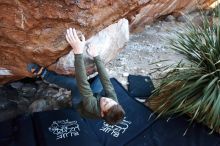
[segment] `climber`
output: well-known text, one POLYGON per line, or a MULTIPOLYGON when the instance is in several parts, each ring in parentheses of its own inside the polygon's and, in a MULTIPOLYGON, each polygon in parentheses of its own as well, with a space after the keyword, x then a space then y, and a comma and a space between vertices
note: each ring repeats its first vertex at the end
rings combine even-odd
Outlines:
POLYGON ((38 76, 50 83, 56 84, 61 87, 66 89, 71 90, 72 102, 74 108, 79 112, 81 116, 89 118, 104 119, 107 123, 112 125, 118 123, 123 120, 125 113, 121 106, 118 102, 116 94, 103 64, 100 57, 97 52, 95 47, 88 45, 87 51, 89 55, 93 57, 94 63, 96 64, 97 70, 99 75, 95 77, 91 83, 87 80, 86 70, 83 58, 83 50, 85 47, 85 38, 82 34, 78 36, 74 28, 67 29, 66 38, 67 42, 71 45, 74 53, 75 59, 74 66, 75 64, 75 78, 58 74, 50 71, 45 68, 32 63, 27 66, 28 71, 33 73, 38 76))

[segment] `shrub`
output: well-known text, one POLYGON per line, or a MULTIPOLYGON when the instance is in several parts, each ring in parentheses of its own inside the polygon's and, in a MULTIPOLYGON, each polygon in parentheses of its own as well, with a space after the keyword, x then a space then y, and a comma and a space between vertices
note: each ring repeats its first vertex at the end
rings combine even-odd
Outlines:
POLYGON ((211 20, 207 17, 209 16, 202 15, 202 19, 203 23, 202 26, 195 26, 194 24, 190 23, 187 25, 185 33, 177 33, 177 39, 170 40, 171 48, 184 55, 189 64, 180 63, 174 70, 170 71, 151 97, 149 101, 150 105, 159 113, 159 116, 164 115, 179 115, 186 114, 190 115, 192 121, 196 121, 204 124, 208 126, 214 131, 219 131, 220 127, 220 17, 220 11, 215 12, 211 20))

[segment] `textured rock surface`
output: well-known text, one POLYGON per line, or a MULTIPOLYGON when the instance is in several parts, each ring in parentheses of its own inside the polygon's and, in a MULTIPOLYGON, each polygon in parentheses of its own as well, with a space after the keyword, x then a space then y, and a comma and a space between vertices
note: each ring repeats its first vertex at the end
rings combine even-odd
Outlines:
POLYGON ((70 50, 64 36, 65 30, 69 27, 74 27, 84 33, 87 39, 88 38, 105 27, 120 19, 130 12, 147 4, 148 0, 139 2, 138 0, 118 0, 113 3, 113 1, 105 0, 90 0, 83 1, 67 0, 35 0, 31 1, 27 0, 0 0, 0 66, 7 74, 0 77, 0 83, 4 83, 13 80, 22 78, 26 76, 32 76, 26 71, 26 67, 29 62, 34 62, 44 66, 48 66, 57 61, 58 58, 68 53, 70 50))
MULTIPOLYGON (((128 21, 125 19, 121 19, 119 22, 111 25, 99 32, 97 34, 86 41, 86 47, 88 43, 89 44, 94 47, 96 48, 99 53, 101 58, 103 58, 104 63, 110 62, 109 61, 113 58, 114 58, 120 50, 125 44, 129 39, 129 28, 128 21)), ((74 54, 71 50, 68 54, 60 58, 59 59, 56 64, 55 64, 51 66, 52 70, 56 70, 56 72, 63 74, 74 74, 74 54)), ((84 58, 87 67, 88 72, 93 72, 93 65, 92 58, 86 53, 87 46, 84 50, 84 58)))
MULTIPOLYGON (((72 0, 0 0, 0 84, 3 84, 12 80, 20 79, 31 75, 26 71, 26 67, 29 62, 34 62, 43 66, 49 66, 57 61, 58 58, 68 53, 71 49, 65 40, 64 35, 66 28, 70 27, 74 27, 85 34, 86 38, 90 37, 107 26, 124 17, 128 18, 131 22, 131 28, 134 29, 147 23, 160 16, 175 12, 179 12, 183 10, 192 10, 195 6, 197 0, 127 0, 119 0, 115 1, 109 0, 82 0, 80 1, 72 0)), ((214 0, 199 0, 200 5, 214 0)), ((52 68, 57 72, 56 68, 52 68)))
POLYGON ((170 14, 180 15, 184 15, 183 14, 194 10, 200 8, 207 8, 216 0, 151 0, 148 4, 148 5, 140 9, 140 10, 137 15, 136 15, 132 17, 133 19, 130 25, 131 30, 134 31, 138 31, 143 30, 144 26, 151 23, 156 19, 159 17, 170 14))

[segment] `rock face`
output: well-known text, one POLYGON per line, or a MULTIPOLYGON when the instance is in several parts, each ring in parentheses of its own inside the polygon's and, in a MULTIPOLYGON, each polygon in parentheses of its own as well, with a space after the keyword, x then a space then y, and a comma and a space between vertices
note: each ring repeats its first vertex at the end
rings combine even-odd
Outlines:
POLYGON ((130 25, 131 30, 133 31, 137 31, 141 30, 144 26, 144 25, 152 23, 155 19, 164 15, 172 14, 177 15, 183 15, 183 14, 194 10, 200 8, 207 8, 216 0, 151 0, 145 7, 141 8, 138 14, 134 16, 133 15, 133 19, 130 25))
MULTIPOLYGON (((115 1, 111 0, 34 0, 0 0, 0 85, 10 81, 17 80, 26 77, 31 77, 32 75, 25 70, 28 63, 33 62, 50 68, 55 71, 64 74, 69 74, 74 68, 62 70, 62 65, 57 69, 57 59, 69 53, 71 49, 66 42, 64 35, 66 28, 73 27, 85 34, 86 38, 89 38, 104 28, 124 17, 129 19, 131 23, 131 29, 133 30, 139 26, 142 26, 160 16, 175 12, 179 12, 194 9, 196 4, 197 0, 136 0, 119 0, 115 1)), ((212 0, 200 0, 199 5, 209 4, 212 0)), ((112 57, 104 61, 108 61, 113 58, 116 53, 114 53, 112 57)), ((116 52, 121 48, 117 48, 114 52, 116 52)), ((121 44, 117 46, 122 46, 125 44, 121 44)), ((109 52, 109 50, 105 50, 104 51, 109 52)))
MULTIPOLYGON (((104 63, 106 63, 110 61, 113 57, 115 57, 118 52, 124 45, 129 39, 129 28, 128 21, 125 19, 121 19, 119 22, 111 25, 99 32, 97 34, 86 41, 86 46, 90 45, 96 48, 99 53, 100 57, 103 58, 104 63)), ((70 74, 74 75, 74 55, 73 51, 71 51, 66 55, 65 55, 59 59, 56 63, 51 66, 50 67, 51 70, 57 70, 55 71, 61 74, 70 74)), ((84 50, 84 58, 88 73, 89 75, 92 71, 93 73, 94 64, 92 61, 92 57, 90 57, 86 50, 87 50, 87 46, 84 50)))

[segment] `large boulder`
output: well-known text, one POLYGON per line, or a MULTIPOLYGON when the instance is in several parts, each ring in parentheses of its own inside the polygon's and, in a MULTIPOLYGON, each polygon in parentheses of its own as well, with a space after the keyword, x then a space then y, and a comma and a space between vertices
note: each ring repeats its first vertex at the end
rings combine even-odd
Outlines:
MULTIPOLYGON (((132 30, 151 21, 152 20, 147 18, 157 18, 161 15, 165 15, 174 12, 184 10, 191 10, 195 8, 196 0, 140 0, 60 0, 0 0, 0 84, 1 84, 27 77, 32 77, 32 74, 27 72, 26 67, 28 63, 33 62, 50 69, 63 74, 70 74, 74 75, 74 67, 70 62, 70 66, 64 64, 63 61, 70 61, 71 57, 67 57, 58 61, 59 58, 72 52, 65 39, 65 30, 70 27, 73 27, 85 34, 87 40, 97 33, 111 24, 117 22, 112 32, 108 30, 109 34, 105 33, 100 40, 104 40, 108 43, 106 48, 100 48, 105 62, 111 60, 123 46, 127 39, 127 20, 117 21, 122 18, 127 18, 131 23, 130 27, 132 30), (117 36, 118 33, 122 37, 120 41, 111 38, 113 36, 117 36), (108 40, 103 39, 113 32, 117 33, 105 38, 108 40), (120 43, 122 44, 112 45, 116 43, 120 43), (111 46, 116 47, 110 49, 111 46), (111 55, 106 55, 111 52, 111 55), (123 26, 119 27, 121 23, 123 26), (121 29, 125 31, 118 31, 121 29)), ((209 4, 212 0, 200 0, 199 5, 209 4)), ((93 70, 92 62, 87 62, 88 69, 93 70)), ((97 38, 92 40, 96 43, 102 43, 103 41, 99 42, 97 38)))
MULTIPOLYGON (((149 0, 140 2, 131 0, 119 0, 113 3, 112 1, 106 0, 99 1, 95 0, 89 1, 69 0, 0 0, 0 82, 1 84, 26 77, 33 77, 26 69, 27 63, 33 62, 43 66, 49 67, 52 64, 56 63, 60 57, 70 52, 71 49, 65 39, 65 30, 70 27, 73 27, 80 31, 85 35, 87 39, 109 25, 117 21, 135 8, 144 6, 149 0)), ((62 73, 67 74, 64 70, 62 73)), ((126 28, 125 23, 122 23, 126 28)), ((55 68, 54 71, 58 71, 55 68)))

